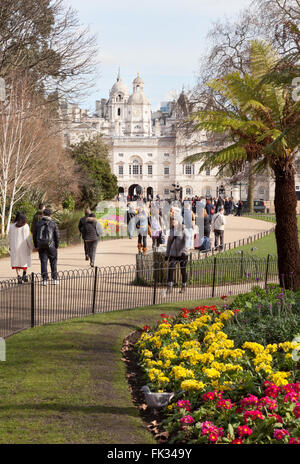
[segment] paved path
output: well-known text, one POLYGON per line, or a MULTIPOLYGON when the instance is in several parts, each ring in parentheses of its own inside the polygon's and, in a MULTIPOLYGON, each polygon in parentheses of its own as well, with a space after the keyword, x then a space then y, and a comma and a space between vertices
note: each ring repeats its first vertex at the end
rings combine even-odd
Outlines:
MULTIPOLYGON (((110 266, 133 265, 136 263, 137 243, 137 238, 135 237, 131 240, 127 239, 111 240, 99 243, 97 253, 95 265, 99 266, 110 266)), ((259 220, 241 217, 230 216, 226 218, 227 221, 225 233, 225 243, 234 242, 273 228, 274 224, 259 220)), ((85 261, 83 249, 83 244, 77 245, 59 249, 58 254, 58 271, 77 269, 89 268, 89 263, 85 261)), ((0 258, 0 280, 15 277, 15 271, 11 269, 10 258, 0 258)), ((31 272, 40 273, 40 264, 38 254, 34 253, 32 257, 32 267, 28 270, 31 272)), ((151 242, 148 237, 148 242, 151 247, 151 242)))

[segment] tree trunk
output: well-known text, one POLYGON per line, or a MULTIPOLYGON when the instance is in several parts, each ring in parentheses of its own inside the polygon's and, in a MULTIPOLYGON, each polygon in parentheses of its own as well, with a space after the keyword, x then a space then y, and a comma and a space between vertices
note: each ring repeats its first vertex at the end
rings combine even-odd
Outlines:
POLYGON ((295 186, 295 173, 293 163, 288 161, 279 161, 274 168, 275 178, 275 202, 276 226, 275 230, 278 258, 278 268, 280 284, 283 288, 294 289, 300 287, 300 257, 298 237, 297 214, 296 215, 297 200, 295 186))
POLYGON ((253 161, 249 162, 248 184, 248 192, 247 201, 248 209, 249 213, 254 213, 254 178, 253 165, 253 161))

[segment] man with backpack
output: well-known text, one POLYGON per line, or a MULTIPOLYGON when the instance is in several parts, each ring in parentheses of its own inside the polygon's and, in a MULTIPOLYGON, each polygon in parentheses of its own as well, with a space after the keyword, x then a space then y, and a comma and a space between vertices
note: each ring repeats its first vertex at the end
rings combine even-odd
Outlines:
POLYGON ((224 244, 224 227, 226 223, 226 219, 224 215, 224 209, 225 208, 221 207, 218 213, 214 215, 213 219, 212 220, 212 230, 214 231, 215 237, 215 248, 221 250, 223 250, 224 244), (220 241, 220 246, 219 244, 220 241))
POLYGON ((38 250, 41 264, 42 284, 44 286, 48 284, 48 274, 47 269, 48 259, 50 262, 52 282, 56 286, 59 282, 57 278, 57 251, 59 244, 59 232, 57 224, 51 219, 51 211, 48 209, 44 209, 42 215, 42 219, 37 223, 34 231, 33 238, 34 245, 38 250))

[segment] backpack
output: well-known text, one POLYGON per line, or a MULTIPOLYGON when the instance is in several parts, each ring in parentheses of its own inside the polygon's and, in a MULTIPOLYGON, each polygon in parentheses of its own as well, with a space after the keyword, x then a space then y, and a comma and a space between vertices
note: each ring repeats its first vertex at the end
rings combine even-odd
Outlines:
POLYGON ((213 220, 213 224, 212 225, 214 230, 219 230, 219 226, 220 228, 224 223, 222 216, 218 213, 213 220))
POLYGON ((50 224, 50 221, 43 221, 43 222, 39 230, 37 240, 38 248, 43 249, 47 248, 53 244, 53 229, 50 224))

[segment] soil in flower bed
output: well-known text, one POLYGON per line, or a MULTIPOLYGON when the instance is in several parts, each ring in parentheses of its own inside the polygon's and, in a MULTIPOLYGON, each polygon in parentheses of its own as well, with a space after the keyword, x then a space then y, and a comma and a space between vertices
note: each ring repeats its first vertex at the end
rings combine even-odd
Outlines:
POLYGON ((129 387, 132 397, 133 403, 139 410, 142 421, 148 429, 155 437, 158 443, 167 443, 170 434, 164 430, 161 423, 164 418, 163 410, 159 410, 149 407, 145 402, 144 393, 140 390, 145 384, 143 369, 139 366, 136 352, 134 348, 135 345, 141 335, 142 331, 138 330, 133 332, 132 332, 124 339, 122 348, 123 360, 126 366, 126 375, 129 387))

